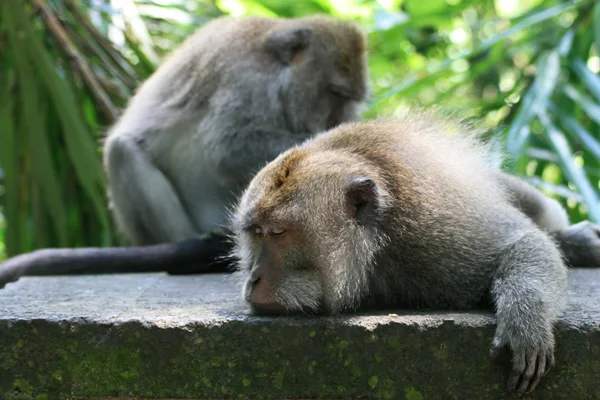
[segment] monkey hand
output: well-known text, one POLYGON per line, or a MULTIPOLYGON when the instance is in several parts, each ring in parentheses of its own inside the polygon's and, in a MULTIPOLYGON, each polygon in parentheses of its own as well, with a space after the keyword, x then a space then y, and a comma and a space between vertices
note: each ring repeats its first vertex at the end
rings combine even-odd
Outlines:
POLYGON ((536 387, 543 376, 547 374, 551 367, 555 365, 554 354, 554 337, 552 331, 550 330, 542 334, 538 333, 520 334, 510 333, 511 337, 506 338, 508 335, 506 331, 504 337, 497 333, 492 346, 491 354, 493 359, 497 359, 502 352, 510 350, 512 358, 512 367, 506 388, 511 392, 520 395, 531 393, 536 387))
POLYGON ((573 267, 600 267, 600 226, 587 221, 584 221, 568 227, 557 233, 557 239, 568 264, 573 267))

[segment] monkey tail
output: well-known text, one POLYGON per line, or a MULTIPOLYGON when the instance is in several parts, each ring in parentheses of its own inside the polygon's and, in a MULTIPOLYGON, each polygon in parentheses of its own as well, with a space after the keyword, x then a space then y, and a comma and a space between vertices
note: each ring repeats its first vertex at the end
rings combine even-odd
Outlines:
POLYGON ((0 264, 0 289, 8 283, 16 281, 22 276, 74 275, 81 274, 103 274, 157 272, 167 272, 171 274, 194 274, 232 271, 232 264, 226 255, 231 247, 230 242, 221 237, 212 236, 207 238, 199 238, 189 239, 177 242, 145 246, 125 247, 58 249, 43 249, 13 257, 0 264))

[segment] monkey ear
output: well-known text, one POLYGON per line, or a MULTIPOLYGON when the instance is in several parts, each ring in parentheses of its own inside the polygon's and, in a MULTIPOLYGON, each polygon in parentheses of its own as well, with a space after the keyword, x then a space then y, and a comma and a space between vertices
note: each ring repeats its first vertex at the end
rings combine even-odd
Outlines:
POLYGON ((346 189, 346 212, 349 218, 357 219, 362 217, 377 205, 378 201, 377 185, 374 180, 368 177, 352 177, 346 189))
POLYGON ((299 62, 303 53, 313 40, 314 34, 312 30, 308 28, 283 28, 270 33, 266 41, 266 48, 270 51, 283 63, 287 65, 294 64, 299 62))

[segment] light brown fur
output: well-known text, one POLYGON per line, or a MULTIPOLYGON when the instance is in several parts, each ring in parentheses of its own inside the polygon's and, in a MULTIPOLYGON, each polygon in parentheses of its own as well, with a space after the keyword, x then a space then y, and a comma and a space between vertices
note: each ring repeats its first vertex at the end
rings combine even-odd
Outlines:
POLYGON ((555 242, 515 205, 511 193, 489 164, 488 149, 478 140, 478 132, 471 126, 429 113, 416 111, 404 119, 346 124, 315 137, 279 156, 256 175, 241 198, 233 218, 236 246, 234 255, 238 260, 238 275, 243 284, 244 297, 258 313, 315 312, 335 313, 370 306, 427 307, 441 309, 467 309, 483 306, 494 306, 499 321, 493 345, 494 350, 507 346, 513 353, 514 368, 509 380, 509 388, 520 393, 533 390, 553 360, 554 339, 552 327, 562 309, 566 293, 567 271, 555 242), (450 125, 458 127, 462 135, 450 136, 446 134, 450 125))

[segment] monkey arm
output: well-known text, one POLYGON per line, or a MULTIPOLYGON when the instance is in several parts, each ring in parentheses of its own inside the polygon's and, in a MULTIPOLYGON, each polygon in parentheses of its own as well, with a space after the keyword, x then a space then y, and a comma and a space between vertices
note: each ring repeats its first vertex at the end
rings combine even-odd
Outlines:
POLYGON ((105 154, 110 186, 110 195, 116 218, 120 227, 135 244, 150 244, 170 242, 191 238, 198 235, 173 186, 164 174, 152 162, 149 156, 139 147, 134 137, 125 135, 111 135, 107 140, 105 148, 105 154))
POLYGON ((269 161, 274 160, 277 156, 310 136, 308 132, 297 133, 281 128, 271 127, 255 124, 247 124, 240 129, 224 131, 219 134, 212 135, 206 143, 209 149, 208 153, 217 169, 228 176, 239 177, 240 172, 247 175, 248 179, 269 161))
POLYGON ((552 329, 553 322, 562 310, 563 304, 560 294, 566 292, 567 280, 567 270, 562 262, 560 253, 549 238, 538 230, 529 230, 515 243, 508 248, 500 255, 499 266, 493 277, 491 292, 496 308, 497 328, 491 353, 495 356, 507 346, 513 354, 513 367, 508 384, 509 390, 515 390, 520 394, 533 391, 539 381, 554 363, 554 337, 552 329))

